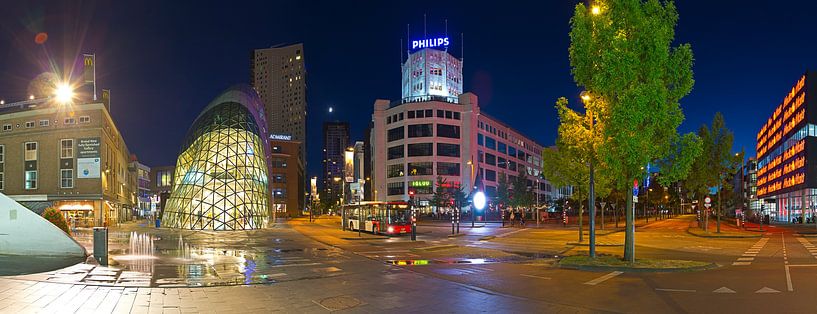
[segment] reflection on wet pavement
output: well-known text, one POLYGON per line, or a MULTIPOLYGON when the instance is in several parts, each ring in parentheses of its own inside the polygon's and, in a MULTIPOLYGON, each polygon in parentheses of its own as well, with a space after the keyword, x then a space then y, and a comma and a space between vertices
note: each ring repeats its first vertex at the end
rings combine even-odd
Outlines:
MULTIPOLYGON (((131 232, 113 231, 109 233, 109 262, 112 267, 103 267, 86 264, 80 264, 49 273, 48 281, 95 283, 121 286, 184 287, 253 284, 272 284, 276 282, 319 277, 344 275, 342 269, 327 264, 337 264, 340 259, 349 259, 342 250, 330 247, 307 247, 291 238, 292 230, 284 228, 273 230, 208 232, 204 231, 183 231, 163 229, 139 228, 131 232)), ((78 235, 78 240, 91 250, 92 240, 89 235, 78 235)))

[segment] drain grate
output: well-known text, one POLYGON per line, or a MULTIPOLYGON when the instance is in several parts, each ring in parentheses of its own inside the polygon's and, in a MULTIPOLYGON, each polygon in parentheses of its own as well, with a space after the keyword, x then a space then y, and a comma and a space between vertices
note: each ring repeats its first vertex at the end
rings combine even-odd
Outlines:
POLYGON ((313 302, 319 305, 325 309, 329 311, 337 311, 349 309, 357 307, 366 304, 358 299, 351 296, 337 296, 333 297, 330 297, 319 300, 313 300, 313 302))

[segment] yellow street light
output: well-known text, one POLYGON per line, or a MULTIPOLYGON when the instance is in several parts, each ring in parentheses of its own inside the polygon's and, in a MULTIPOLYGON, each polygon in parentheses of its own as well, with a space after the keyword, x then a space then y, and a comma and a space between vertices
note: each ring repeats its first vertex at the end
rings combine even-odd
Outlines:
POLYGON ((589 92, 585 91, 582 91, 580 95, 581 99, 586 102, 592 99, 592 98, 589 92))
POLYGON ((600 6, 596 5, 593 5, 591 8, 591 14, 594 15, 599 15, 601 12, 601 10, 600 6))

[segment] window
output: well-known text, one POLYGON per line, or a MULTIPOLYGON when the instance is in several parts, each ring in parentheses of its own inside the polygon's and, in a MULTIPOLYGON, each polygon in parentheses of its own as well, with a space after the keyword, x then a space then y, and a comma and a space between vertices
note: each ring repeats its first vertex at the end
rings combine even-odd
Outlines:
POLYGON ((433 194, 433 188, 430 181, 426 180, 421 180, 419 181, 411 181, 409 185, 409 191, 413 190, 415 195, 422 194, 433 194))
POLYGON ((287 168, 287 163, 285 159, 281 158, 272 158, 270 162, 271 162, 271 167, 274 168, 287 168))
POLYGON ((28 121, 26 122, 25 123, 25 128, 34 128, 35 126, 35 122, 33 121, 28 121))
POLYGON ((3 131, 7 132, 12 130, 12 125, 10 124, 4 124, 3 127, 3 131))
POLYGON ((389 142, 402 139, 404 138, 404 127, 402 126, 400 127, 399 127, 388 130, 388 136, 387 134, 388 140, 389 142))
POLYGON ((90 116, 80 116, 79 119, 79 123, 90 123, 90 119, 91 120, 90 116))
POLYGON ((279 199, 286 198, 286 189, 284 188, 273 188, 272 191, 274 197, 279 199))
POLYGON ((2 172, 0 172, 0 190, 3 190, 4 188, 4 173, 2 172))
POLYGON ((437 175, 459 176, 460 174, 460 164, 456 163, 438 162, 437 165, 437 175))
POLYGON ((4 156, 5 154, 4 145, 0 145, 0 163, 4 163, 4 156))
POLYGON ((478 136, 477 141, 479 146, 484 146, 484 138, 482 134, 478 134, 478 136))
POLYGON ((517 153, 518 160, 519 159, 524 161, 525 159, 525 152, 521 150, 520 149, 517 153))
POLYGON ((388 116, 387 119, 387 124, 390 124, 392 122, 391 117, 392 116, 388 116))
POLYGON ((491 149, 496 150, 496 141, 491 137, 486 136, 485 139, 485 145, 486 147, 491 149))
POLYGON ((272 177, 272 182, 275 183, 286 183, 286 175, 284 174, 273 174, 272 177))
POLYGON ((495 182, 496 180, 496 173, 495 171, 486 169, 485 172, 485 177, 487 181, 490 181, 495 182))
POLYGON ((388 148, 388 159, 390 160, 404 157, 404 146, 402 145, 398 145, 400 146, 396 146, 388 148))
POLYGON ((49 120, 45 119, 41 120, 39 120, 39 126, 41 127, 45 127, 49 126, 50 122, 49 120))
POLYGON ((414 119, 415 117, 416 112, 414 111, 408 111, 407 114, 407 118, 410 119, 414 119))
POLYGON ((390 195, 400 195, 404 194, 404 183, 402 182, 392 182, 387 184, 387 194, 390 195))
POLYGON ((65 118, 64 120, 64 124, 68 125, 72 124, 76 124, 76 119, 74 118, 65 118))
POLYGON ((507 163, 505 158, 501 157, 498 157, 497 160, 497 166, 501 168, 506 168, 507 163))
POLYGON ((514 157, 516 156, 517 152, 515 147, 509 146, 508 149, 508 155, 514 157))
POLYGON ((37 187, 37 171, 25 171, 25 189, 36 189, 37 187))
POLYGON ((433 143, 417 143, 415 144, 408 144, 408 157, 423 156, 433 156, 433 143))
POLYGON ((486 190, 485 193, 487 197, 495 197, 497 194, 497 187, 493 186, 486 186, 486 190))
POLYGON ((418 162, 414 163, 408 163, 408 172, 410 176, 433 175, 433 162, 418 162))
POLYGON ((459 139, 460 137, 460 126, 441 124, 437 124, 437 136, 439 137, 454 138, 459 139))
POLYGON ((73 156, 73 139, 63 139, 61 140, 60 149, 60 158, 72 158, 73 156))
POLYGON ((26 142, 24 145, 25 151, 24 156, 25 161, 32 161, 37 160, 37 142, 26 142))
POLYGON ((271 147, 273 153, 283 153, 283 151, 282 147, 278 145, 275 145, 271 147))
POLYGON ((497 151, 504 154, 506 153, 506 144, 502 142, 499 142, 498 144, 497 151))
POLYGON ((61 175, 60 186, 62 188, 73 188, 73 169, 61 169, 60 171, 61 175))
POLYGON ((416 113, 416 117, 419 118, 423 118, 425 117, 424 112, 423 110, 417 110, 416 113))
POLYGON ((394 177, 400 177, 404 175, 403 170, 404 172, 404 164, 400 164, 389 165, 387 168, 387 177, 391 178, 394 177))
POLYGON ((496 164, 496 159, 495 155, 488 153, 486 153, 485 156, 485 162, 486 164, 495 166, 496 164))
POLYGON ((431 109, 426 109, 425 112, 425 117, 428 118, 433 118, 433 110, 431 109))
POLYGON ((437 110, 437 118, 444 118, 444 110, 437 110))
POLYGON ((513 161, 509 161, 508 164, 508 170, 515 171, 516 171, 517 167, 517 163, 513 161))
POLYGON ((170 186, 172 180, 171 176, 170 171, 158 171, 157 174, 157 186, 170 186))
POLYGON ((460 157, 460 145, 456 144, 438 143, 437 146, 437 156, 456 157, 460 157))
POLYGON ((430 123, 428 124, 417 124, 408 126, 408 138, 425 137, 429 137, 433 136, 433 127, 430 123))
POLYGON ((460 112, 455 112, 453 113, 453 117, 455 120, 459 120, 461 119, 460 112))

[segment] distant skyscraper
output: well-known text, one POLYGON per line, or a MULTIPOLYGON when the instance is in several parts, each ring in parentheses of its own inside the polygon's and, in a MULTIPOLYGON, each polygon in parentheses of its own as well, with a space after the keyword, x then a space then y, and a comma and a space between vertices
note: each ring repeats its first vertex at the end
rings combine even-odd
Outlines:
POLYGON ((306 118, 307 112, 306 89, 306 70, 304 64, 303 44, 288 45, 254 50, 251 59, 251 82, 263 102, 269 134, 292 136, 292 140, 301 142, 301 159, 304 165, 306 164, 306 118))
POLYGON ((323 170, 323 178, 324 188, 327 192, 326 194, 327 200, 331 203, 337 202, 340 198, 343 185, 341 181, 344 179, 343 169, 344 165, 344 153, 350 144, 350 137, 349 124, 346 122, 325 122, 323 126, 323 133, 324 145, 323 149, 324 155, 323 161, 324 165, 323 170))

